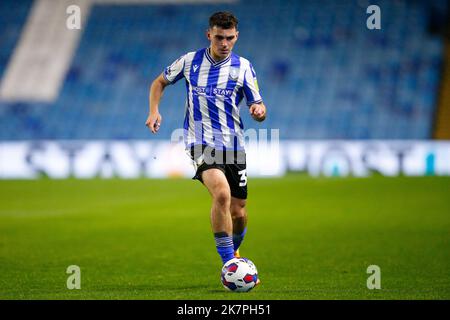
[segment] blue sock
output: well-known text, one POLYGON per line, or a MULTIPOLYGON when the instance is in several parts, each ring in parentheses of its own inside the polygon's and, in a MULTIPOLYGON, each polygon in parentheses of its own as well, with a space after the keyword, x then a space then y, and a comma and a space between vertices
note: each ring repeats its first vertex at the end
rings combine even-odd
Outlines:
POLYGON ((240 234, 233 234, 233 238, 234 250, 235 251, 240 247, 241 243, 243 240, 247 230, 247 227, 245 227, 244 231, 240 234))
POLYGON ((223 264, 224 264, 228 261, 234 258, 233 240, 232 237, 223 232, 219 232, 221 233, 216 233, 214 234, 216 245, 217 251, 221 257, 223 264))

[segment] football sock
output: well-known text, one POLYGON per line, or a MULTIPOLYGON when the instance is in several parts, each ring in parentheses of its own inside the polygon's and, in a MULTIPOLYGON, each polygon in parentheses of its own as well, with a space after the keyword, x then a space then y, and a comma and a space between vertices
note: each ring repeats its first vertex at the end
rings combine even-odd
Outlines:
POLYGON ((234 234, 233 232, 233 239, 234 251, 236 251, 240 246, 243 240, 247 230, 247 227, 245 227, 244 231, 240 234, 234 234))
POLYGON ((214 233, 217 251, 221 257, 223 264, 224 264, 228 261, 234 258, 233 239, 230 235, 229 237, 225 232, 214 233))

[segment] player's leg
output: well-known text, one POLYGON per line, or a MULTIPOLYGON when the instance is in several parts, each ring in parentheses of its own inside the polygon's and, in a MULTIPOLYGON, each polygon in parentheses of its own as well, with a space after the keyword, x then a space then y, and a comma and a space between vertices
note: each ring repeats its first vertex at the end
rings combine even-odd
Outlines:
POLYGON ((225 166, 225 174, 230 187, 231 195, 230 211, 233 223, 233 239, 235 254, 236 258, 240 256, 238 250, 246 232, 247 220, 246 204, 247 194, 247 183, 246 160, 245 152, 241 151, 234 151, 227 154, 227 162, 225 166), (232 162, 228 160, 232 158, 232 162))
POLYGON ((234 258, 234 249, 232 235, 233 226, 230 212, 231 198, 231 194, 229 185, 224 173, 219 168, 211 168, 202 172, 201 176, 203 183, 207 188, 212 197, 211 220, 211 226, 215 238, 217 250, 224 263, 233 258, 234 258))
MULTIPOLYGON (((233 229, 234 256, 238 258, 240 257, 239 252, 239 248, 243 240, 247 230, 247 212, 246 208, 247 188, 247 180, 246 165, 245 164, 230 165, 226 166, 227 178, 230 186, 231 192, 230 212, 232 217, 233 229)), ((262 281, 258 278, 256 285, 260 284, 262 281)))
POLYGON ((231 196, 231 200, 230 213, 231 213, 233 228, 233 240, 235 255, 237 257, 239 257, 239 248, 244 238, 247 228, 247 220, 246 203, 246 199, 242 199, 231 196))

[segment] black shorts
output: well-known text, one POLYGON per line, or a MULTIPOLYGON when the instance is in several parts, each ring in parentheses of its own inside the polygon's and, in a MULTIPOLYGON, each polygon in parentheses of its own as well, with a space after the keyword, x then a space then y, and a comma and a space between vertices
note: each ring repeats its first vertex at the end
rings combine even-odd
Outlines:
POLYGON ((201 176, 202 172, 208 169, 216 168, 222 171, 225 175, 231 190, 231 196, 240 199, 247 199, 247 182, 246 159, 246 155, 244 151, 222 151, 206 145, 197 145, 192 147, 188 151, 196 170, 195 176, 193 178, 203 182, 201 176))

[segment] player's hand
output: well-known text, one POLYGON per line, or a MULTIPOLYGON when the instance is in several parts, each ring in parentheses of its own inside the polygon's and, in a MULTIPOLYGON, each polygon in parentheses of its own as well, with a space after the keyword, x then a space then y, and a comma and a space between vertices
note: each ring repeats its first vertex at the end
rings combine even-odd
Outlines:
POLYGON ((149 115, 146 121, 145 125, 149 128, 152 133, 156 133, 159 129, 162 121, 162 118, 158 111, 155 113, 149 114, 149 115))
POLYGON ((261 122, 265 120, 266 114, 266 109, 264 105, 265 104, 260 103, 259 104, 255 104, 251 105, 249 109, 250 113, 254 120, 261 122))

